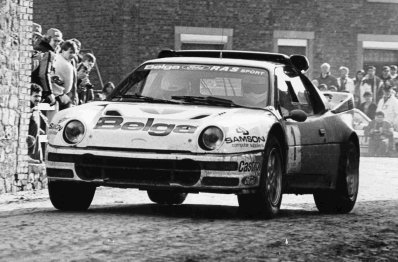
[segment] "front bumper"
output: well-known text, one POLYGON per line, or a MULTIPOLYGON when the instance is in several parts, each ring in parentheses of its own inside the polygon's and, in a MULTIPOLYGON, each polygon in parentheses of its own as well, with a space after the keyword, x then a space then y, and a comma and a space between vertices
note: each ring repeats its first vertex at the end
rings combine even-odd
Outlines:
POLYGON ((258 186, 261 172, 262 158, 262 152, 238 154, 200 154, 178 153, 122 151, 114 150, 67 148, 68 147, 56 148, 49 145, 47 149, 46 162, 48 180, 69 180, 90 182, 105 186, 128 187, 144 189, 162 188, 192 192, 246 193, 258 186))

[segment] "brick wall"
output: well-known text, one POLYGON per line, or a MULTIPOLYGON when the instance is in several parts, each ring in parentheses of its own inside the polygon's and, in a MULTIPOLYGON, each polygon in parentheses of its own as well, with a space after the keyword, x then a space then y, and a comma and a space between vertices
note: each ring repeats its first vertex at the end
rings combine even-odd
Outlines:
POLYGON ((64 32, 67 38, 75 37, 83 41, 83 48, 89 48, 94 50, 104 81, 118 81, 140 63, 147 59, 154 58, 161 48, 174 48, 174 26, 233 28, 233 49, 273 51, 273 30, 283 30, 311 31, 315 33, 313 56, 313 66, 315 74, 319 74, 319 65, 324 62, 330 62, 333 73, 342 65, 348 66, 352 72, 357 71, 357 34, 398 34, 398 4, 373 3, 362 0, 307 0, 303 1, 291 0, 255 0, 237 1, 221 0, 215 1, 203 0, 98 0, 35 0, 34 11, 34 21, 42 24, 45 30, 51 27, 57 27, 64 32))
POLYGON ((32 0, 2 0, 0 3, 0 193, 24 190, 28 183, 28 171, 26 137, 28 132, 29 118, 29 88, 31 61, 30 55, 31 47, 30 43, 32 19, 32 0))

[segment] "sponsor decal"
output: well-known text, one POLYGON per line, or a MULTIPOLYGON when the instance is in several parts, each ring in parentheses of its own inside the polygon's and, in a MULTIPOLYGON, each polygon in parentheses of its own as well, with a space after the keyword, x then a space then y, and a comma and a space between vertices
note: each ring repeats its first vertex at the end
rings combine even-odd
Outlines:
POLYGON ((255 176, 246 176, 242 178, 242 184, 244 185, 248 185, 248 186, 252 185, 256 185, 258 181, 258 178, 255 176))
POLYGON ((241 135, 230 137, 226 137, 224 141, 228 144, 232 144, 232 147, 253 147, 251 148, 263 147, 265 144, 265 138, 264 136, 260 136, 250 135, 249 131, 239 126, 236 130, 237 134, 243 134, 241 135))
POLYGON ((225 140, 227 144, 232 143, 258 143, 265 142, 265 137, 263 136, 254 136, 246 135, 248 136, 243 136, 227 137, 225 140))
POLYGON ((245 129, 241 127, 238 127, 236 130, 237 133, 242 133, 244 135, 249 135, 249 132, 245 129))
POLYGON ((249 135, 248 131, 243 129, 239 129, 239 131, 237 130, 238 133, 242 133, 242 136, 240 136, 226 137, 225 140, 226 144, 233 144, 230 146, 234 147, 247 148, 249 147, 254 148, 259 148, 264 147, 266 141, 264 136, 259 136, 249 135))
POLYGON ((49 130, 53 130, 58 132, 62 130, 63 126, 59 125, 60 124, 50 123, 49 128, 49 130))
POLYGON ((260 162, 251 162, 241 161, 239 164, 238 171, 241 172, 257 172, 261 170, 261 166, 260 162))
POLYGON ((167 71, 172 70, 178 70, 201 71, 211 71, 228 72, 246 74, 260 76, 266 75, 266 74, 265 70, 261 70, 253 68, 240 67, 232 66, 220 66, 216 65, 212 66, 206 65, 188 65, 168 64, 149 64, 144 67, 145 70, 163 70, 167 71))
POLYGON ((177 70, 181 68, 181 66, 179 65, 162 64, 148 64, 150 65, 146 65, 144 69, 151 70, 177 70))
POLYGON ((147 119, 146 123, 137 121, 135 122, 124 122, 124 119, 121 117, 101 117, 94 128, 94 129, 111 130, 119 130, 117 129, 128 131, 143 131, 147 133, 152 136, 166 136, 173 132, 175 133, 190 134, 194 133, 198 126, 186 125, 177 125, 170 123, 154 123, 155 119, 151 118, 147 119))
POLYGON ((194 70, 198 71, 209 70, 210 68, 210 66, 200 65, 182 65, 181 68, 185 70, 194 70))

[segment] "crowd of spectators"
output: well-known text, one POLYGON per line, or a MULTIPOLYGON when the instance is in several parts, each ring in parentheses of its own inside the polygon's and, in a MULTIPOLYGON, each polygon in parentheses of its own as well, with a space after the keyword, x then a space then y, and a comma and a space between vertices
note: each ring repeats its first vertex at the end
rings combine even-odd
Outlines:
POLYGON ((347 92, 353 94, 355 106, 371 119, 370 124, 364 129, 365 136, 369 138, 369 156, 389 156, 394 149, 393 132, 398 130, 398 84, 397 65, 383 65, 381 74, 377 75, 375 66, 367 66, 366 71, 362 69, 357 71, 354 78, 349 78, 349 69, 344 66, 339 67, 339 77, 333 76, 330 71, 330 66, 327 62, 321 65, 321 73, 319 77, 312 80, 312 83, 322 91, 347 92))
MULTIPOLYGON (((96 100, 102 100, 106 98, 102 92, 97 99, 94 94, 94 87, 89 78, 90 74, 96 63, 96 57, 91 53, 80 54, 81 46, 81 42, 75 38, 64 40, 62 32, 58 29, 54 28, 49 28, 43 36, 40 24, 33 23, 32 45, 33 47, 32 64, 31 85, 31 102, 32 115, 27 143, 29 154, 34 160, 37 160, 37 141, 38 137, 43 130, 39 133, 37 126, 43 126, 51 120, 55 113, 62 110, 96 100), (51 111, 46 111, 46 116, 39 121, 36 114, 39 103, 48 103, 52 109, 51 111)), ((109 93, 109 87, 104 86, 102 89, 106 88, 109 93)), ((115 88, 112 83, 111 88, 115 88)))

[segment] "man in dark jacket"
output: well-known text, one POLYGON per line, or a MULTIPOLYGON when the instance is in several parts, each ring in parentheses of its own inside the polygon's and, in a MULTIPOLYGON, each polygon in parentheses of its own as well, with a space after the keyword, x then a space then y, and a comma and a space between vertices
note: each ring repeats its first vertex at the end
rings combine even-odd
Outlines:
POLYGON ((43 102, 48 103, 51 105, 55 104, 55 98, 52 92, 52 83, 53 81, 51 77, 54 70, 52 65, 55 57, 55 51, 63 40, 62 39, 62 34, 60 30, 54 28, 50 28, 44 36, 41 41, 35 49, 36 52, 33 59, 37 59, 40 61, 38 67, 32 71, 32 82, 40 85, 43 89, 43 102))
POLYGON ((377 76, 375 75, 376 71, 376 67, 370 65, 367 69, 367 73, 365 77, 363 77, 361 84, 362 93, 368 91, 372 93, 373 97, 373 101, 377 104, 383 95, 381 86, 382 84, 381 79, 377 76))
POLYGON ((337 78, 333 76, 330 72, 330 65, 327 63, 325 63, 321 65, 321 74, 319 78, 317 78, 319 85, 321 84, 325 84, 326 85, 328 90, 332 87, 330 86, 335 86, 336 88, 339 86, 338 83, 337 78))
POLYGON ((369 92, 365 92, 363 96, 365 101, 366 102, 361 103, 358 108, 360 110, 364 113, 372 120, 375 118, 376 108, 377 110, 377 105, 372 101, 373 99, 372 94, 369 92))
POLYGON ((393 140, 393 129, 389 122, 384 120, 384 112, 378 111, 375 116, 375 120, 372 120, 367 127, 364 128, 365 137, 369 137, 369 143, 368 152, 369 156, 388 156, 392 149, 393 145, 392 146, 393 140))

